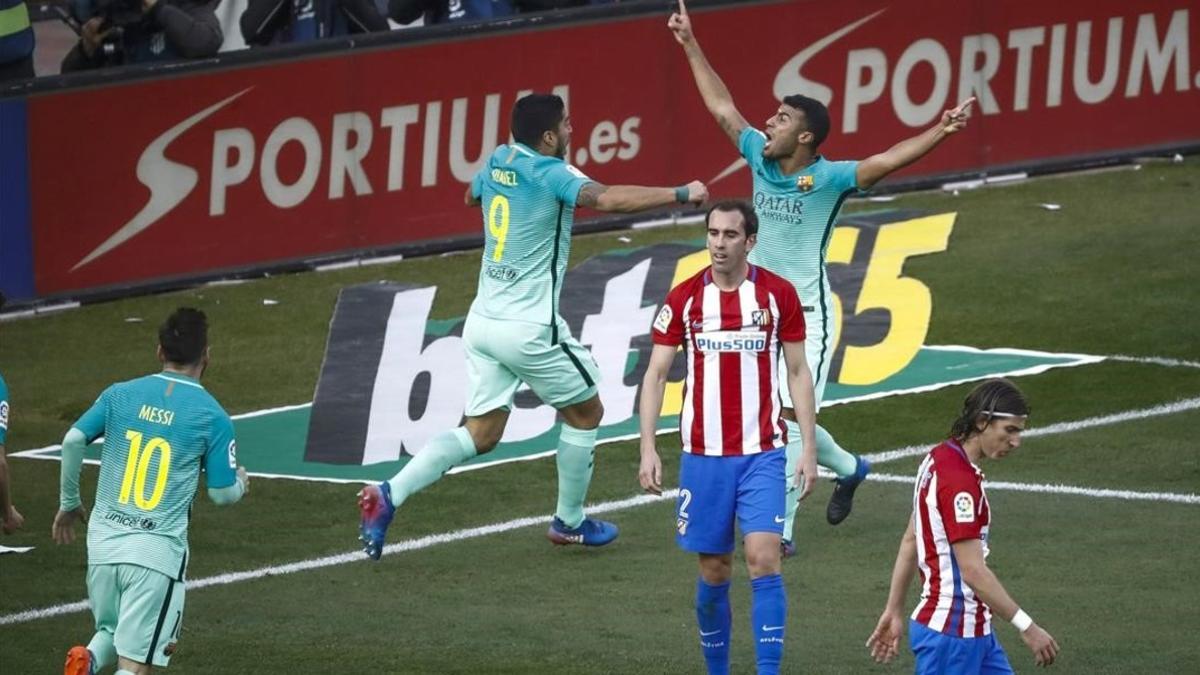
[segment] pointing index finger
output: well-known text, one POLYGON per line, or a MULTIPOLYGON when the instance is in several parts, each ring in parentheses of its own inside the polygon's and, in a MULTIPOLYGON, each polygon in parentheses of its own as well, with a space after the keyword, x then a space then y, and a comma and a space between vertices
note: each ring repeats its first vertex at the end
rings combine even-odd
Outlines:
POLYGON ((960 115, 964 113, 976 100, 976 98, 972 96, 965 100, 957 107, 951 113, 955 115, 960 115))
POLYGON ((684 17, 688 17, 688 14, 684 0, 678 0, 678 7, 680 15, 684 17))

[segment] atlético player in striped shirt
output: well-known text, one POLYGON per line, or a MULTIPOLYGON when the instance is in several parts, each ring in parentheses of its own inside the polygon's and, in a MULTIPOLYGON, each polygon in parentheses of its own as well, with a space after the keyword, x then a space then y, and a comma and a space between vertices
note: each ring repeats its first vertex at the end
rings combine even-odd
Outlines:
POLYGON ((676 516, 678 546, 699 556, 696 607, 701 647, 710 675, 730 672, 731 613, 729 599, 735 520, 741 530, 752 589, 751 615, 758 674, 778 674, 784 645, 786 597, 781 574, 781 536, 785 519, 787 429, 782 420, 778 376, 779 352, 786 358, 786 375, 804 439, 804 456, 794 479, 808 495, 817 476, 814 436, 814 394, 804 349, 805 327, 803 311, 795 287, 781 277, 746 262, 756 240, 758 220, 749 203, 733 201, 715 204, 706 215, 707 245, 712 265, 672 289, 652 328, 654 346, 641 391, 641 461, 638 478, 644 489, 660 495, 662 466, 655 444, 655 426, 661 410, 667 376, 680 345, 684 347, 687 368, 686 391, 679 420, 683 452, 676 516))
POLYGON ((920 572, 921 598, 909 621, 917 674, 999 675, 1013 672, 1006 655, 991 629, 992 612, 1013 623, 1034 655, 1037 665, 1052 665, 1059 648, 1054 639, 1028 616, 1009 595, 986 563, 991 513, 978 463, 982 459, 1000 460, 1019 447, 1029 410, 1025 397, 1010 381, 994 378, 975 387, 965 400, 962 412, 952 428, 950 438, 930 451, 920 466, 914 491, 913 510, 895 562, 887 605, 867 643, 876 661, 887 662, 896 655, 903 630, 903 608, 914 571, 920 572))

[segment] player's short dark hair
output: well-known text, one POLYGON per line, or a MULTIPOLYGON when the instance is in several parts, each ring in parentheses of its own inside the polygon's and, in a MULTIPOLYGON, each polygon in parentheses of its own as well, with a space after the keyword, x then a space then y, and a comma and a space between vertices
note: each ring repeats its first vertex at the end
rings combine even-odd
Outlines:
POLYGON ((188 366, 199 364, 207 346, 207 319, 205 313, 199 310, 185 307, 175 310, 159 328, 159 343, 168 362, 179 365, 188 366))
POLYGON ((951 436, 959 440, 964 440, 979 432, 975 424, 982 416, 988 423, 999 414, 1005 416, 1028 416, 1030 407, 1023 393, 1009 380, 1002 378, 994 378, 979 384, 965 398, 961 413, 951 428, 951 436))
POLYGON ((758 228, 758 218, 753 208, 748 202, 741 200, 724 200, 716 203, 711 206, 706 213, 705 218, 705 223, 706 227, 709 225, 712 213, 716 211, 729 212, 739 212, 743 217, 743 228, 747 238, 757 234, 758 228))
POLYGON ((536 149, 544 132, 555 130, 564 117, 566 105, 560 96, 552 94, 540 94, 534 93, 517 100, 512 110, 511 131, 514 140, 536 149))
POLYGON ((813 135, 814 139, 812 145, 813 152, 824 142, 830 132, 830 117, 827 107, 818 100, 799 94, 786 96, 783 100, 784 104, 804 112, 807 124, 807 128, 813 135))

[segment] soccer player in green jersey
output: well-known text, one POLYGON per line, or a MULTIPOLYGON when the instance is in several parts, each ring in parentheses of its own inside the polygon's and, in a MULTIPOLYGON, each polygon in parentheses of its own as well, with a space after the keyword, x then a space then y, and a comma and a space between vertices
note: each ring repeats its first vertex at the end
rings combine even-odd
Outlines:
POLYGON ((8 399, 8 390, 5 380, 0 375, 0 529, 5 534, 11 534, 23 526, 24 518, 12 503, 11 494, 11 483, 5 447, 10 409, 8 399))
POLYGON ((477 292, 463 330, 468 375, 465 425, 433 437, 391 480, 365 488, 358 494, 361 512, 360 537, 366 553, 375 560, 382 554, 386 532, 396 509, 411 495, 436 481, 449 469, 495 447, 502 437, 516 390, 523 381, 545 402, 561 412, 563 423, 557 448, 558 504, 546 536, 555 544, 605 545, 618 535, 614 524, 585 517, 583 506, 592 474, 595 439, 604 412, 597 390, 598 371, 589 353, 576 341, 559 313, 559 295, 567 268, 575 207, 587 207, 606 212, 630 213, 677 203, 701 203, 708 197, 706 187, 697 180, 681 187, 604 186, 564 161, 573 128, 563 100, 555 95, 531 94, 515 102, 510 129, 515 142, 497 147, 467 188, 466 204, 482 207, 485 242, 477 292))
MULTIPOLYGON (((861 161, 829 161, 816 152, 831 128, 828 111, 822 102, 799 94, 787 96, 765 122, 765 132, 752 128, 737 109, 726 86, 708 62, 695 37, 684 1, 679 0, 678 12, 672 14, 667 25, 685 53, 705 105, 751 167, 755 207, 761 223, 758 241, 749 261, 784 277, 794 284, 803 302, 808 333, 806 348, 819 410, 827 380, 834 342, 831 293, 825 267, 825 255, 834 222, 846 196, 867 189, 891 173, 915 162, 951 135, 964 128, 971 99, 942 114, 940 121, 925 132, 861 161)), ((849 515, 855 490, 871 470, 869 462, 842 449, 827 430, 816 426, 818 463, 838 474, 827 510, 827 520, 835 526, 849 515)), ((787 388, 780 389, 789 430, 788 475, 794 472, 801 453, 798 429, 787 388)), ((793 489, 789 494, 783 546, 785 555, 795 555, 792 532, 799 494, 793 489)))
POLYGON ((186 570, 189 554, 187 535, 190 511, 202 469, 206 474, 208 496, 221 506, 239 501, 249 488, 245 469, 237 465, 232 419, 199 382, 209 362, 206 315, 196 309, 180 308, 160 327, 157 354, 164 367, 161 372, 109 386, 66 434, 62 444, 60 506, 51 530, 56 543, 69 544, 75 539, 75 521, 89 519, 79 493, 79 476, 86 444, 104 435, 96 497, 87 529, 87 588, 97 630, 87 646, 76 646, 67 653, 65 675, 90 675, 116 662, 118 675, 144 675, 155 666, 167 666, 179 638, 184 604, 186 570))

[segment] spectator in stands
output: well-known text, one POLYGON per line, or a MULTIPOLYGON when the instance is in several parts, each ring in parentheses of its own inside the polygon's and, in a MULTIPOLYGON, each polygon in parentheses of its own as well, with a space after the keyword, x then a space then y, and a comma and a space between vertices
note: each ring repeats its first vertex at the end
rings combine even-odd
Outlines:
POLYGON ((62 61, 62 72, 66 72, 133 63, 142 63, 189 58, 202 58, 216 55, 223 41, 223 33, 214 11, 220 0, 72 0, 72 12, 82 25, 80 40, 62 61))
POLYGON ((423 16, 427 25, 450 22, 469 21, 479 21, 511 15, 518 12, 523 13, 537 12, 599 4, 608 4, 617 0, 389 0, 388 16, 396 22, 406 25, 415 21, 423 16))
POLYGON ((0 82, 34 77, 33 54, 35 43, 35 37, 30 21, 28 10, 24 0, 0 0, 0 82))
POLYGON ((424 25, 431 25, 440 23, 482 21, 511 15, 515 11, 511 0, 388 0, 388 16, 399 24, 406 25, 424 17, 424 25))
POLYGON ((387 20, 381 13, 372 0, 249 0, 239 22, 243 38, 247 45, 253 46, 306 41, 332 36, 385 31, 390 29, 387 20))

